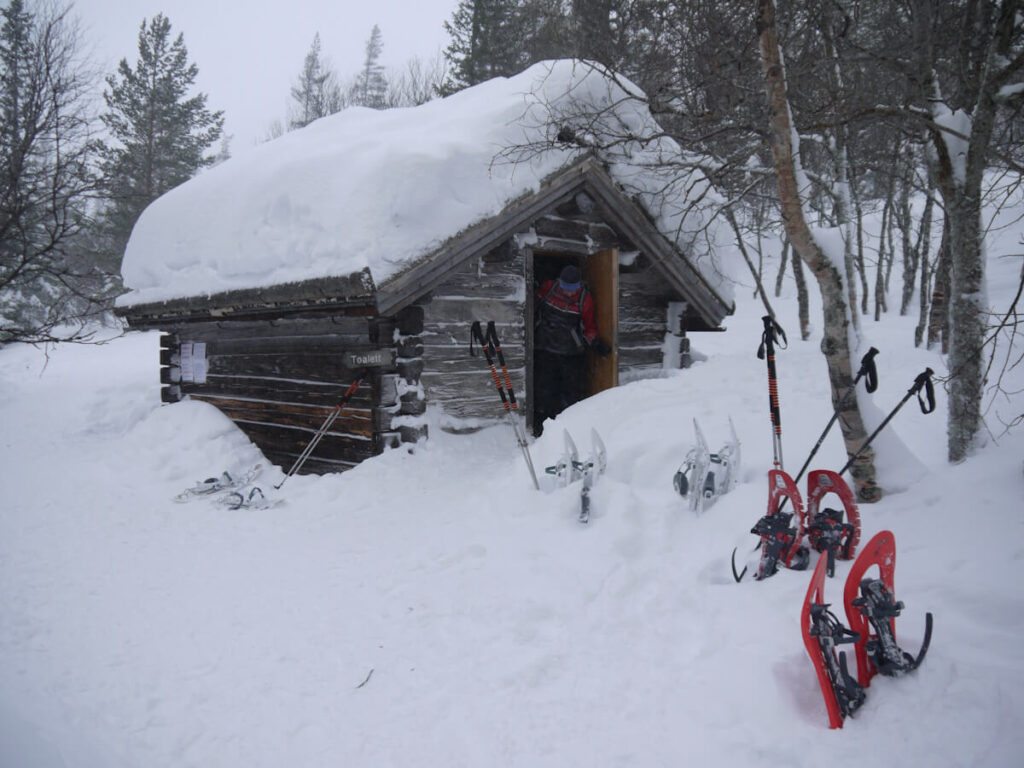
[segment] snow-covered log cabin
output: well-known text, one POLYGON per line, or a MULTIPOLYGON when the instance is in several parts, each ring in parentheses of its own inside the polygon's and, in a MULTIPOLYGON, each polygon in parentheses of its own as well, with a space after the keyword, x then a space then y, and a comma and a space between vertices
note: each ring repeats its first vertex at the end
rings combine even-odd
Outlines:
POLYGON ((599 333, 613 353, 590 361, 587 385, 591 395, 625 381, 688 365, 689 332, 718 330, 733 304, 717 259, 714 224, 692 200, 713 195, 702 176, 678 172, 679 147, 670 141, 602 141, 601 132, 626 131, 637 137, 657 135, 640 93, 579 62, 545 62, 513 78, 497 79, 415 108, 380 111, 352 108, 265 144, 205 172, 157 200, 140 216, 125 253, 122 272, 129 291, 118 300, 118 310, 132 328, 163 331, 160 370, 164 400, 199 399, 213 404, 234 421, 274 463, 288 469, 361 369, 369 374, 302 470, 320 473, 345 469, 390 446, 424 438, 427 422, 452 430, 471 429, 503 416, 486 361, 470 355, 470 325, 494 320, 517 394, 532 428, 534 292, 569 263, 579 266, 595 301, 599 333))

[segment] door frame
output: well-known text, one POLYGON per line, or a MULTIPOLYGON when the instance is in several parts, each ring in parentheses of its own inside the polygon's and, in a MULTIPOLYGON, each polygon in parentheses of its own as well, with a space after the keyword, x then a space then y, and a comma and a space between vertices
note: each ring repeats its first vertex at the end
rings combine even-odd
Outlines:
POLYGON ((560 259, 580 264, 584 279, 595 303, 595 319, 599 335, 611 348, 610 354, 601 359, 592 352, 587 352, 587 397, 619 384, 618 360, 618 248, 612 248, 588 254, 554 249, 528 248, 526 250, 525 269, 526 291, 524 316, 525 322, 525 389, 528 405, 526 412, 527 426, 532 430, 534 426, 534 346, 535 258, 560 259))

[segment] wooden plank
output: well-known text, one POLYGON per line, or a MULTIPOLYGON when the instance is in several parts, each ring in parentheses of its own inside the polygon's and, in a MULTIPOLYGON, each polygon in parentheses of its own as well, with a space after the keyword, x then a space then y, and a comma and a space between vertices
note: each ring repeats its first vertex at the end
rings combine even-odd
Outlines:
MULTIPOLYGON (((234 421, 247 421, 302 428, 315 431, 319 429, 333 411, 333 407, 230 398, 207 395, 193 395, 193 399, 209 402, 234 421)), ((329 430, 330 434, 370 437, 374 433, 373 416, 371 411, 364 409, 345 408, 332 424, 329 430)))
POLYGON ((653 347, 626 348, 620 350, 620 369, 632 368, 637 366, 654 365, 661 366, 663 357, 663 351, 661 347, 653 347))
MULTIPOLYGON (((308 445, 315 433, 311 430, 240 420, 233 422, 266 454, 272 452, 298 456, 308 445)), ((325 459, 358 463, 379 453, 377 441, 373 439, 349 437, 328 433, 321 440, 310 458, 325 459)))
POLYGON ((595 317, 598 334, 611 349, 611 353, 604 358, 588 353, 589 382, 589 393, 593 395, 618 385, 618 362, 617 358, 618 330, 618 262, 616 249, 609 249, 595 254, 586 261, 586 279, 592 294, 595 307, 595 317))
POLYGON ((433 292, 433 301, 443 298, 462 297, 472 296, 483 300, 510 300, 523 295, 524 280, 521 273, 508 273, 490 274, 474 269, 470 270, 462 270, 445 279, 433 292))
POLYGON ((521 297, 516 300, 482 299, 435 298, 426 308, 425 328, 437 325, 468 324, 478 320, 483 322, 492 321, 506 325, 521 324, 523 320, 523 303, 521 297))
POLYGON ((207 355, 208 375, 261 377, 286 379, 333 384, 339 386, 346 385, 354 379, 360 369, 347 366, 343 354, 294 353, 296 354, 283 354, 207 355))
MULTIPOLYGON (((348 385, 319 385, 308 382, 294 382, 275 379, 217 376, 208 376, 207 381, 201 384, 190 383, 181 385, 183 394, 194 396, 206 396, 226 398, 259 400, 311 406, 332 407, 336 405, 348 385)), ((371 382, 364 382, 350 400, 350 407, 368 409, 376 404, 371 382)))
POLYGON ((376 319, 371 317, 350 317, 338 315, 326 315, 317 317, 289 317, 283 318, 214 320, 192 323, 182 328, 182 333, 191 340, 202 341, 211 341, 215 339, 232 339, 280 337, 325 336, 339 335, 360 339, 364 344, 368 342, 371 323, 376 319))
MULTIPOLYGON (((366 339, 358 340, 353 336, 335 335, 325 335, 239 338, 211 338, 207 340, 207 356, 224 355, 259 354, 265 355, 272 354, 283 355, 287 354, 312 353, 329 355, 340 354, 351 351, 356 352, 370 351, 379 347, 369 343, 366 339)), ((191 340, 183 337, 183 341, 191 340)))
MULTIPOLYGON (((310 456, 296 473, 302 475, 309 475, 313 474, 320 475, 342 472, 357 466, 357 462, 347 461, 334 461, 310 456)), ((264 455, 270 463, 278 467, 283 471, 287 472, 294 463, 299 454, 267 449, 263 451, 264 455)))
POLYGON ((663 341, 665 337, 665 328, 660 329, 648 327, 634 327, 625 330, 620 327, 619 340, 619 349, 631 347, 660 345, 663 341))

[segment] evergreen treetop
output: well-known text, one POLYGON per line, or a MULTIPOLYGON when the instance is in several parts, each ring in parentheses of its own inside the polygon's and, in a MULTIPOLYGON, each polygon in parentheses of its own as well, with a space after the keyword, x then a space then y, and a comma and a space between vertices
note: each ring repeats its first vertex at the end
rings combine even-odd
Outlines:
POLYGON ((132 226, 145 207, 156 198, 190 178, 199 170, 214 163, 215 156, 205 154, 222 136, 223 113, 208 110, 206 94, 189 95, 198 74, 197 64, 190 63, 182 34, 171 40, 171 22, 160 13, 148 23, 143 19, 138 36, 138 59, 133 67, 122 58, 116 74, 108 77, 104 96, 108 110, 101 118, 116 144, 105 144, 101 149, 103 173, 112 207, 109 213, 109 222, 126 243, 132 226))

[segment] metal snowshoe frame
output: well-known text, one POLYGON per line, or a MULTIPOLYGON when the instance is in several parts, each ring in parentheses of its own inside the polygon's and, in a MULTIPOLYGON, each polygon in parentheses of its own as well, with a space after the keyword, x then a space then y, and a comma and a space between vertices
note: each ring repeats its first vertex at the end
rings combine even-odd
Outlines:
POLYGON ((262 472, 262 464, 256 464, 248 469, 234 476, 227 471, 222 472, 220 476, 207 478, 173 497, 175 502, 186 502, 198 497, 208 497, 248 485, 262 472))
POLYGON ((896 554, 894 533, 884 530, 874 536, 864 547, 849 573, 844 590, 844 600, 847 619, 852 629, 862 636, 856 647, 859 682, 866 687, 876 672, 888 676, 900 676, 918 668, 924 659, 930 645, 934 619, 930 612, 926 613, 924 638, 916 656, 900 649, 897 643, 894 620, 901 614, 905 604, 894 599, 894 577, 896 554), (867 570, 875 566, 879 568, 879 578, 865 578, 867 570))
POLYGON ((866 697, 865 687, 849 673, 846 653, 837 647, 841 645, 861 642, 862 637, 858 632, 846 628, 830 610, 830 604, 825 601, 824 592, 826 560, 822 557, 815 568, 806 594, 801 612, 801 630, 805 647, 815 669, 825 702, 831 729, 842 728, 844 719, 855 713, 864 702, 866 697))
POLYGON ((876 673, 896 677, 909 673, 921 665, 930 644, 933 622, 931 613, 927 613, 925 635, 921 648, 916 656, 901 650, 895 640, 894 620, 905 606, 893 598, 892 582, 895 564, 895 540, 891 531, 880 532, 869 541, 855 561, 844 586, 843 598, 849 628, 844 627, 832 612, 824 597, 827 560, 822 557, 814 570, 801 613, 801 628, 805 647, 814 666, 825 701, 831 728, 842 728, 845 717, 852 715, 863 703, 872 678, 876 673), (853 643, 857 664, 857 679, 850 676, 845 652, 836 650, 838 645, 853 643), (866 570, 878 565, 881 578, 864 578, 866 570))
POLYGON ((591 509, 590 492, 598 477, 603 474, 607 466, 607 452, 604 443, 596 429, 591 428, 591 454, 586 460, 580 460, 576 444, 567 429, 563 433, 563 453, 556 464, 545 468, 545 473, 556 477, 560 487, 566 487, 579 480, 583 481, 580 494, 580 509, 578 518, 581 523, 588 523, 591 509))
POLYGON ((834 576, 836 559, 852 560, 860 540, 861 526, 859 511, 852 491, 840 474, 827 470, 814 470, 808 475, 807 488, 806 529, 809 545, 817 551, 823 553, 827 560, 827 576, 834 576), (821 509, 822 500, 830 494, 836 494, 842 505, 842 509, 821 509))
MULTIPOLYGON (((761 537, 755 550, 761 549, 761 557, 755 577, 759 581, 776 574, 780 566, 793 570, 804 570, 809 563, 809 549, 802 544, 806 534, 810 545, 828 560, 827 571, 829 576, 834 575, 834 562, 836 558, 848 560, 854 557, 860 538, 860 515, 851 490, 839 474, 828 470, 813 470, 807 477, 807 501, 806 508, 795 481, 782 470, 769 470, 769 501, 767 513, 756 523, 750 532, 761 537), (835 494, 842 503, 843 510, 828 510, 829 515, 821 511, 821 501, 830 494, 835 494), (792 503, 793 513, 783 512, 787 502, 792 503), (795 524, 790 524, 795 517, 795 524)), ((735 556, 738 548, 734 548, 730 561, 735 582, 741 582, 749 568, 737 571, 735 556)))
POLYGON ((703 512, 715 499, 733 489, 737 485, 741 456, 741 447, 731 417, 729 419, 730 440, 723 445, 717 453, 712 453, 696 418, 693 419, 696 445, 689 450, 686 457, 673 478, 673 484, 677 492, 688 500, 690 509, 698 513, 703 512))

